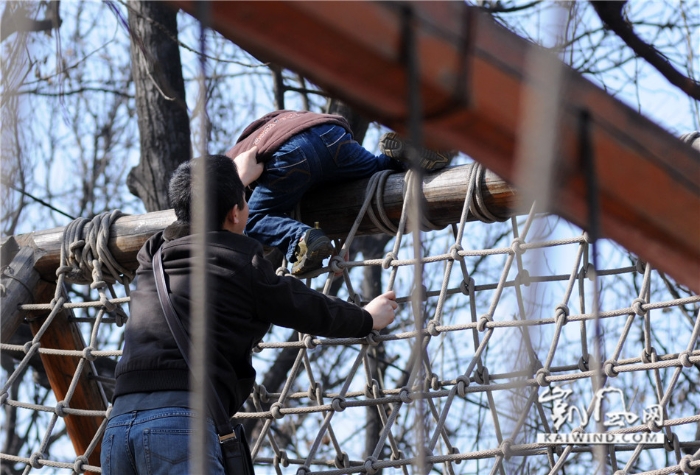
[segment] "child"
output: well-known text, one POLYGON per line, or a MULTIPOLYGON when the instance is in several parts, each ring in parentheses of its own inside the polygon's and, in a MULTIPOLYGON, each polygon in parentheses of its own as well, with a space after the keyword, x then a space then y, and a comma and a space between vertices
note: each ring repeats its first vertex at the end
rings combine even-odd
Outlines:
MULTIPOLYGON (((302 111, 279 110, 268 114, 250 124, 242 133, 235 146, 226 153, 231 159, 257 146, 257 162, 265 165, 249 201, 250 215, 245 233, 265 245, 278 247, 293 264, 292 274, 299 276, 320 268, 324 259, 332 254, 333 248, 330 240, 321 229, 316 229, 291 218, 290 214, 308 190, 318 185, 368 177, 379 171, 389 169, 405 171, 404 152, 409 145, 393 133, 385 134, 380 143, 381 154, 375 156, 353 139, 349 124, 342 116, 302 111)), ((454 154, 421 149, 422 167, 428 170, 438 170, 446 165, 454 154)))

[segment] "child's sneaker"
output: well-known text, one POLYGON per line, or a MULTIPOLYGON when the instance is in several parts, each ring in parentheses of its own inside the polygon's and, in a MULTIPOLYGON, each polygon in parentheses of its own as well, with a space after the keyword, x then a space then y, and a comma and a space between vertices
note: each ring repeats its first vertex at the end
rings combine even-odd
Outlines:
POLYGON ((292 275, 301 275, 322 267, 323 260, 331 255, 334 249, 330 240, 321 229, 312 228, 307 230, 297 245, 294 255, 295 261, 292 268, 292 275))
MULTIPOLYGON (((384 134, 381 138, 379 144, 381 153, 382 153, 396 160, 407 162, 406 152, 412 145, 395 133, 391 132, 384 134)), ((452 158, 456 156, 458 152, 452 151, 436 151, 424 148, 418 150, 421 159, 420 166, 427 171, 433 171, 441 169, 448 165, 452 158)))

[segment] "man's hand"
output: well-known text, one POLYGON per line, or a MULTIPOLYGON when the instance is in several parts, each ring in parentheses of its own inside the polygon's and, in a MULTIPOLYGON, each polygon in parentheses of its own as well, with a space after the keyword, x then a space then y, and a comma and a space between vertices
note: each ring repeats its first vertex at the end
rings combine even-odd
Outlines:
POLYGON ((373 330, 380 330, 384 328, 394 321, 395 317, 395 311, 398 307, 398 303, 396 301, 396 293, 392 290, 385 293, 375 298, 364 307, 372 316, 373 320, 373 330))
POLYGON ((256 146, 238 155, 234 159, 239 175, 244 187, 246 187, 258 179, 264 171, 264 164, 258 163, 256 157, 258 148, 256 146))

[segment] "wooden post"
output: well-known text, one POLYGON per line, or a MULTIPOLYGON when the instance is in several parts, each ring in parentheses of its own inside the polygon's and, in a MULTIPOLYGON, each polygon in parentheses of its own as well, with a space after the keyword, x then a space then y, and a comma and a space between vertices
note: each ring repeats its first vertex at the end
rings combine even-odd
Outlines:
POLYGON ((34 268, 34 250, 30 247, 17 247, 14 238, 9 238, 2 246, 3 262, 5 258, 12 259, 6 267, 4 261, 0 283, 1 287, 0 292, 0 336, 2 343, 6 343, 22 323, 23 315, 18 309, 19 305, 32 302, 34 289, 40 278, 39 274, 34 268), (6 250, 14 247, 13 251, 6 250))
MULTIPOLYGON (((86 346, 76 323, 69 320, 70 312, 64 309, 58 313, 40 339, 41 348, 83 351, 86 346)), ((57 402, 64 400, 80 361, 80 357, 40 354, 46 372, 57 402)), ((91 416, 67 415, 63 418, 66 425, 67 431, 77 455, 83 455, 94 437, 104 418, 91 416)), ((91 374, 90 365, 85 365, 68 408, 104 411, 106 408, 98 382, 90 378, 91 374)), ((39 282, 36 293, 36 300, 40 302, 48 302, 54 297, 55 285, 47 282, 39 282)), ((90 465, 100 466, 101 444, 98 444, 88 459, 90 465)), ((30 326, 34 335, 39 331, 46 315, 30 319, 30 326)))
MULTIPOLYGON (((346 235, 361 208, 369 178, 321 188, 304 197, 301 204, 302 221, 312 226, 317 220, 332 238, 346 235)), ((459 221, 468 184, 467 179, 472 165, 463 165, 447 168, 424 176, 423 189, 430 218, 436 225, 442 226, 459 221)), ((146 240, 175 220, 174 211, 168 210, 138 215, 124 216, 115 221, 110 231, 109 250, 120 264, 131 271, 137 268, 136 255, 146 240)), ((63 228, 48 229, 16 237, 21 244, 34 246, 36 257, 35 268, 44 279, 54 281, 60 258, 61 239, 63 228)), ((515 214, 520 202, 519 195, 509 184, 494 174, 487 171, 483 183, 485 204, 489 211, 498 217, 505 218, 515 214)), ((387 213, 394 222, 398 222, 403 201, 403 191, 404 173, 397 173, 389 177, 383 191, 383 199, 387 213)), ((376 234, 381 232, 365 217, 358 231, 358 235, 376 234)))
MULTIPOLYGON (((366 191, 369 180, 360 180, 322 188, 309 193, 301 203, 301 220, 312 226, 317 222, 324 231, 332 238, 345 236, 355 220, 365 200, 366 191)), ((422 188, 425 199, 424 213, 431 223, 440 228, 459 221, 468 187, 468 180, 472 165, 445 168, 439 172, 425 175, 422 188)), ((513 188, 498 176, 486 170, 481 186, 484 200, 487 210, 498 218, 504 220, 513 215, 522 206, 519 196, 513 188)), ((403 205, 404 173, 396 173, 388 177, 382 192, 384 211, 395 227, 399 222, 403 205)), ((358 235, 377 234, 382 233, 366 214, 358 227, 358 235)), ((468 221, 477 220, 470 214, 468 221)))

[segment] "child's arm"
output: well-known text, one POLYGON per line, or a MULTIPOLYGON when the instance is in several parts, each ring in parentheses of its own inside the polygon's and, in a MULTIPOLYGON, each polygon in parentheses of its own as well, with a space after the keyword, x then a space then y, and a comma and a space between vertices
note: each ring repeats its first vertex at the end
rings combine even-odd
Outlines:
POLYGON ((264 164, 258 163, 256 159, 257 151, 257 147, 252 147, 252 148, 238 155, 234 159, 238 172, 240 178, 245 188, 246 187, 258 179, 261 175, 264 169, 264 164))

